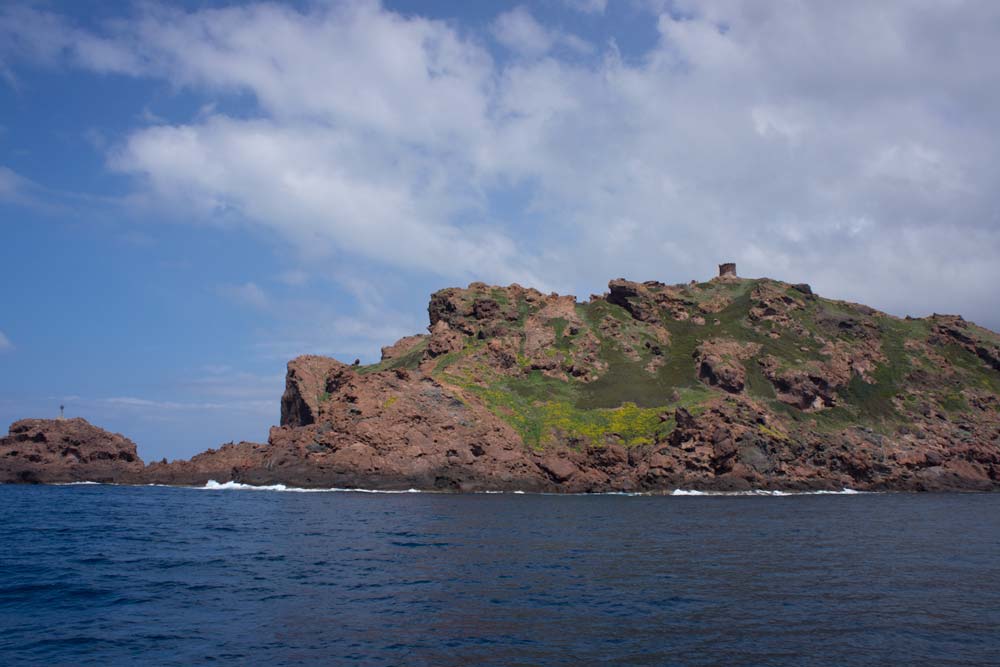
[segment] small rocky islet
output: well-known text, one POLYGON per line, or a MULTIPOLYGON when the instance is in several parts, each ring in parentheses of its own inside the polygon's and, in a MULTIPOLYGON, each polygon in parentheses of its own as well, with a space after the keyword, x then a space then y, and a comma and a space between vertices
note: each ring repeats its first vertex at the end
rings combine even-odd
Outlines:
POLYGON ((420 489, 445 491, 632 492, 781 490, 1000 491, 1000 335, 952 315, 900 319, 866 306, 820 297, 807 285, 737 277, 733 265, 722 265, 717 279, 678 285, 612 279, 607 292, 584 301, 515 285, 500 287, 479 283, 436 291, 429 300, 429 333, 406 337, 383 349, 379 364, 346 364, 327 357, 305 355, 289 361, 279 426, 272 427, 267 444, 232 442, 182 461, 143 464, 132 441, 78 419, 17 421, 0 441, 0 483, 104 482, 126 484, 204 485, 210 480, 310 488, 420 489))

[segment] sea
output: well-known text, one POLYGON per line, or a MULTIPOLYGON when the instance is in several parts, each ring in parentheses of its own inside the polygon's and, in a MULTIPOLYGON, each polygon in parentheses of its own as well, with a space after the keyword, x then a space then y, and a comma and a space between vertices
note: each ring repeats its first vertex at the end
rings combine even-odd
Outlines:
POLYGON ((841 494, 720 496, 688 494, 666 496, 306 492, 278 487, 255 489, 220 483, 201 489, 84 485, 0 487, 0 665, 687 665, 724 666, 1000 665, 1000 495, 841 494))

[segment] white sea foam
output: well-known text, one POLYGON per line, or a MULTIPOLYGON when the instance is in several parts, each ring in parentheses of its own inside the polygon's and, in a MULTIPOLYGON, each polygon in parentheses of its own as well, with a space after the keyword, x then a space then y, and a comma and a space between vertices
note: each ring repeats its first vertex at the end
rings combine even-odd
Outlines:
POLYGON ((405 490, 387 490, 351 488, 335 488, 330 491, 366 493, 381 494, 394 494, 417 493, 425 493, 425 491, 413 488, 405 490))
MULTIPOLYGON (((391 490, 352 488, 310 488, 290 487, 284 484, 264 485, 254 485, 231 481, 221 483, 210 479, 204 486, 190 487, 162 484, 148 484, 140 486, 170 488, 192 488, 200 490, 235 490, 268 491, 299 493, 348 493, 393 494, 441 493, 411 488, 404 490, 391 490)), ((677 489, 665 495, 676 496, 740 496, 777 497, 811 495, 853 495, 874 493, 845 488, 839 490, 793 491, 765 490, 761 489, 745 491, 703 491, 692 489, 677 489)), ((611 495, 618 496, 647 496, 664 495, 657 492, 623 492, 577 493, 541 492, 487 490, 474 493, 491 495, 496 494, 516 495, 583 496, 611 495)), ((59 486, 92 485, 122 486, 117 484, 88 481, 53 484, 59 486)))
POLYGON ((422 493, 419 489, 396 490, 386 490, 351 488, 311 488, 289 487, 283 484, 267 485, 251 485, 231 481, 220 483, 214 480, 209 480, 204 487, 195 487, 204 490, 238 490, 271 491, 302 493, 330 493, 335 492, 354 493, 389 494, 422 493))
POLYGON ((203 488, 207 490, 249 490, 272 491, 285 491, 289 489, 282 484, 259 486, 244 484, 233 481, 229 481, 222 483, 210 479, 203 488))
POLYGON ((727 492, 725 491, 705 491, 682 489, 677 489, 669 494, 673 496, 761 496, 776 497, 810 495, 854 495, 867 493, 848 488, 838 490, 794 491, 766 490, 760 489, 756 490, 727 492))

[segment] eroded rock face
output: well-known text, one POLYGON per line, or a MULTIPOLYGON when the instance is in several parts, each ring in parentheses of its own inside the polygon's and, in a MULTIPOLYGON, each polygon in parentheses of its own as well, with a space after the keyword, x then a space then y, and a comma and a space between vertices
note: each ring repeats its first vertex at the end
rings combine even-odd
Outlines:
POLYGON ((397 359, 413 352, 427 341, 428 336, 424 334, 406 336, 390 346, 381 347, 381 360, 384 361, 393 359, 397 359))
POLYGON ((607 302, 622 307, 632 315, 635 319, 646 322, 654 322, 658 320, 654 296, 650 291, 650 287, 657 287, 657 285, 646 285, 616 278, 609 283, 609 291, 606 298, 607 302))
POLYGON ((514 484, 527 488, 541 488, 545 478, 513 428, 474 401, 415 370, 400 369, 362 374, 347 367, 334 371, 336 382, 327 384, 331 396, 319 408, 317 423, 305 427, 283 426, 272 429, 269 439, 272 471, 309 471, 303 483, 380 488, 429 488, 447 490, 471 490, 504 488, 514 484))
POLYGON ((464 345, 465 337, 457 331, 454 331, 445 320, 438 320, 431 328, 431 333, 427 348, 428 355, 432 358, 461 350, 464 345))
POLYGON ((286 388, 281 400, 281 425, 304 426, 315 422, 318 406, 326 391, 327 378, 330 372, 346 365, 331 358, 313 355, 303 355, 287 363, 286 388))
POLYGON ((821 366, 816 365, 809 369, 783 369, 775 357, 767 356, 758 361, 765 375, 773 384, 778 399, 803 411, 814 411, 833 406, 836 401, 836 388, 841 385, 831 383, 831 377, 824 373, 821 366))
POLYGON ((995 340, 991 340, 990 332, 967 322, 961 316, 941 315, 936 314, 931 317, 934 334, 931 342, 937 345, 943 345, 954 344, 973 353, 992 369, 1000 371, 1000 344, 995 340))
POLYGON ((0 483, 61 483, 81 481, 114 482, 128 483, 134 481, 144 468, 142 460, 138 456, 135 443, 119 434, 109 432, 94 426, 82 418, 64 420, 26 419, 11 424, 8 436, 0 439, 0 483))
MULTIPOLYGON (((675 286, 666 285, 656 281, 648 281, 641 283, 620 279, 616 279, 609 282, 609 293, 603 298, 609 303, 620 306, 630 313, 637 320, 653 324, 661 323, 665 317, 679 321, 686 321, 698 316, 693 313, 711 313, 720 311, 729 303, 730 299, 721 294, 712 299, 698 301, 689 294, 675 286)), ((697 292, 699 288, 695 287, 693 291, 697 292)))
POLYGON ((743 391, 746 380, 746 373, 743 361, 754 357, 760 350, 761 345, 752 343, 741 343, 733 340, 713 339, 704 342, 696 348, 695 357, 697 361, 699 378, 711 386, 716 386, 730 393, 739 393, 743 391))

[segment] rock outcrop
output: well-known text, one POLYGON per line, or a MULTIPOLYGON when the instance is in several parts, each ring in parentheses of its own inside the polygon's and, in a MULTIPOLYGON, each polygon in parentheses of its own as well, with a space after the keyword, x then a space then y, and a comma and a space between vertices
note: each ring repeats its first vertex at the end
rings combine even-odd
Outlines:
POLYGON ((231 443, 183 461, 142 465, 131 442, 78 421, 19 421, 0 445, 0 480, 11 482, 100 481, 201 485, 209 480, 311 487, 416 488, 449 491, 519 490, 568 492, 779 489, 788 490, 1000 490, 1000 336, 955 316, 898 319, 862 305, 823 299, 807 285, 740 278, 727 271, 708 282, 677 285, 613 279, 607 293, 584 302, 515 285, 500 287, 479 284, 442 290, 430 297, 428 333, 409 336, 383 349, 380 363, 364 366, 307 355, 289 361, 279 425, 271 429, 268 444, 231 443))
POLYGON ((331 370, 342 367, 342 363, 330 358, 312 355, 307 355, 296 358, 288 363, 286 375, 286 388, 281 400, 281 423, 298 426, 303 426, 314 423, 319 409, 319 404, 323 401, 326 390, 327 378, 331 370))
POLYGON ((67 419, 25 419, 11 424, 8 436, 0 439, 0 483, 64 483, 86 481, 117 483, 132 483, 143 472, 144 466, 138 455, 135 443, 119 434, 109 432, 94 426, 82 418, 67 419))
POLYGON ((695 353, 698 365, 698 376, 709 385, 718 387, 730 393, 739 393, 744 390, 746 375, 744 361, 753 357, 758 353, 761 345, 752 343, 741 343, 729 340, 711 339, 700 344, 695 353))

